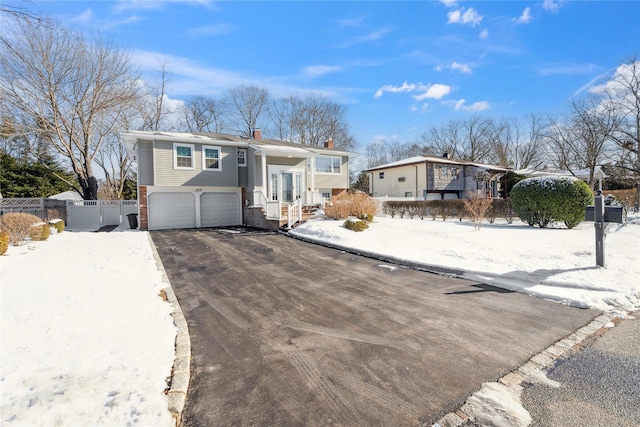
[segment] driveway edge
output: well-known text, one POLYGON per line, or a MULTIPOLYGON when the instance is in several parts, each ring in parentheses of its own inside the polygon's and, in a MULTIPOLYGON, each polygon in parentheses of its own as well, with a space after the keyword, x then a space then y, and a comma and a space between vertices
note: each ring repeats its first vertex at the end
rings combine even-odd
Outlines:
MULTIPOLYGON (((604 312, 582 327, 533 356, 525 363, 498 379, 497 382, 516 391, 522 390, 528 375, 537 372, 543 371, 550 367, 559 359, 581 345, 583 341, 604 327, 610 322, 619 317, 620 312, 604 312)), ((349 253, 396 264, 419 270, 452 276, 470 280, 478 280, 478 277, 469 277, 479 273, 467 270, 455 269, 409 261, 366 251, 359 250, 340 245, 320 241, 293 234, 281 232, 288 236, 305 242, 336 249, 349 253)), ((420 427, 459 427, 468 420, 474 421, 474 411, 467 398, 462 406, 453 411, 446 414, 433 424, 425 424, 420 427)))
MULTIPOLYGON (((572 351, 580 347, 585 340, 603 328, 610 322, 619 317, 618 313, 608 312, 599 315, 586 325, 532 357, 525 363, 500 378, 497 382, 514 391, 518 392, 524 389, 523 384, 528 383, 527 377, 532 374, 543 372, 554 365, 557 360, 567 355, 572 351)), ((432 427, 457 427, 463 425, 467 420, 474 421, 474 409, 469 403, 469 397, 464 404, 454 411, 448 413, 439 419, 432 427)))
POLYGON ((175 358, 171 373, 171 385, 167 394, 168 400, 168 408, 173 417, 173 425, 177 427, 181 425, 183 411, 185 406, 190 377, 191 347, 188 325, 160 258, 154 243, 148 231, 147 236, 158 268, 162 276, 162 281, 168 285, 164 290, 167 299, 173 308, 172 315, 177 331, 175 343, 175 358))

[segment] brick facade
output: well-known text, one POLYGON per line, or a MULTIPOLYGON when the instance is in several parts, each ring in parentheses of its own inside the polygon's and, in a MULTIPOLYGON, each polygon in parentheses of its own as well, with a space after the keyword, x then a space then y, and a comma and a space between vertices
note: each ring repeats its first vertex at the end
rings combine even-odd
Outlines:
POLYGON ((138 193, 138 199, 140 215, 139 222, 139 230, 148 230, 148 217, 147 194, 147 186, 139 186, 138 193))

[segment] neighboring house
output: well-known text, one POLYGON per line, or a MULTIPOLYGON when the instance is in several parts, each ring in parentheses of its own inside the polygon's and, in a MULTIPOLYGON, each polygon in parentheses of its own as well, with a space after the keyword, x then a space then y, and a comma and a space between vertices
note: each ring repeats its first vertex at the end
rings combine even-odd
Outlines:
POLYGON ((331 138, 326 142, 324 148, 313 147, 273 140, 262 139, 260 129, 255 129, 252 139, 218 134, 155 132, 126 132, 122 134, 129 151, 137 163, 140 229, 192 228, 243 225, 274 229, 284 225, 290 226, 301 218, 304 208, 322 204, 349 188, 349 158, 356 153, 335 150, 331 138))
POLYGON ((497 166, 451 159, 446 153, 443 157, 435 157, 417 156, 390 163, 365 170, 369 175, 369 193, 375 197, 404 197, 428 200, 439 199, 457 199, 466 197, 466 193, 470 191, 479 191, 487 197, 499 197, 499 178, 511 169, 497 166))

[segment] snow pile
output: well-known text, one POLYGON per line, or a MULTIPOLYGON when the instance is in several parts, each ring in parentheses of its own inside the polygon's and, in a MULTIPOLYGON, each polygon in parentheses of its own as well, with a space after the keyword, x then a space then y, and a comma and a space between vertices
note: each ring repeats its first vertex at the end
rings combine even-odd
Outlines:
POLYGON ((308 239, 408 261, 465 271, 464 277, 497 286, 579 307, 612 310, 619 308, 630 310, 640 308, 640 224, 632 218, 624 225, 612 224, 605 241, 605 269, 595 265, 595 233, 593 223, 585 222, 570 230, 562 226, 540 229, 518 222, 511 225, 505 223, 485 224, 477 232, 471 222, 457 220, 437 221, 380 216, 364 232, 352 232, 342 227, 343 221, 313 219, 292 230, 292 234, 308 239))
POLYGON ((5 256, 0 257, 0 322, 1 326, 0 425, 138 425, 169 426, 172 421, 166 397, 163 393, 175 357, 174 344, 176 332, 171 315, 172 307, 158 295, 163 286, 162 277, 155 263, 147 233, 138 232, 118 233, 75 233, 66 232, 49 237, 48 241, 32 242, 20 247, 10 247, 5 256))
POLYGON ((506 386, 500 383, 484 383, 480 390, 467 399, 468 410, 473 417, 475 422, 485 427, 526 427, 531 423, 532 419, 529 413, 522 407, 520 399, 520 392, 506 386))

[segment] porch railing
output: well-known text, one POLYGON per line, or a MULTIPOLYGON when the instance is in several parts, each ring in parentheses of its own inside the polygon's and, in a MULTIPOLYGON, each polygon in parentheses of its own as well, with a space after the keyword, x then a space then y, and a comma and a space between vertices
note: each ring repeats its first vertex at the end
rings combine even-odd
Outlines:
POLYGON ((287 223, 289 230, 293 225, 294 224, 302 219, 302 201, 299 199, 289 203, 286 205, 287 213, 287 223))

